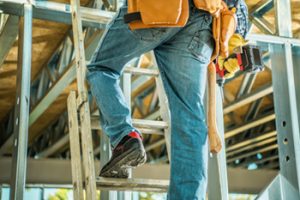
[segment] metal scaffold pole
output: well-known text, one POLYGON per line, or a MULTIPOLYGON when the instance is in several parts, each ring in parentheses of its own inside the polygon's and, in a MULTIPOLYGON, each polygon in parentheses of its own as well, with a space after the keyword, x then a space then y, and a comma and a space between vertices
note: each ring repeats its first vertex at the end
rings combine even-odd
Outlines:
MULTIPOLYGON (((276 118, 276 124, 278 147, 279 152, 280 172, 277 176, 263 192, 259 196, 257 199, 262 200, 281 199, 300 199, 300 145, 299 129, 300 125, 299 116, 299 107, 300 97, 299 84, 297 71, 299 75, 299 67, 296 67, 300 60, 300 45, 292 42, 287 39, 284 42, 275 44, 269 44, 272 69, 272 82, 274 93, 273 95, 276 118)), ((278 35, 290 38, 292 37, 292 24, 290 0, 276 0, 274 3, 276 14, 276 31, 278 35)))
POLYGON ((217 86, 219 90, 218 89, 216 93, 217 111, 218 109, 217 116, 217 126, 220 134, 220 138, 222 142, 222 150, 217 154, 212 154, 209 156, 208 171, 208 198, 210 199, 229 200, 228 191, 227 166, 226 161, 226 157, 225 138, 224 131, 223 108, 223 104, 222 95, 221 90, 223 89, 217 86))
POLYGON ((19 26, 19 35, 18 58, 17 85, 17 90, 15 112, 14 139, 13 143, 14 147, 13 158, 11 182, 10 199, 15 200, 22 200, 24 197, 25 184, 26 180, 27 157, 28 135, 28 129, 30 94, 30 87, 31 65, 32 34, 32 5, 29 3, 24 3, 24 17, 21 18, 19 26))

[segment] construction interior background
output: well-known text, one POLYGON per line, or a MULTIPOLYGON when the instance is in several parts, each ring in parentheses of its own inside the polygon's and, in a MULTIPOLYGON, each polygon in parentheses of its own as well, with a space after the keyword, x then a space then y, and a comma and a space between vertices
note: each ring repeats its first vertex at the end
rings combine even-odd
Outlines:
MULTIPOLYGON (((10 194, 20 200, 24 193, 24 199, 73 199, 67 100, 70 91, 77 91, 75 54, 71 15, 71 6, 68 0, 39 1, 21 0, 0 0, 0 200, 8 199, 10 194), (24 183, 26 177, 26 190, 24 183)), ((218 122, 220 130, 224 129, 223 135, 226 148, 219 155, 210 157, 208 199, 275 199, 296 200, 300 199, 300 77, 300 0, 246 0, 249 10, 249 15, 251 23, 250 32, 247 39, 253 44, 258 45, 262 51, 265 70, 257 74, 238 73, 236 77, 227 81, 224 86, 223 95, 218 91, 218 122)), ((137 119, 158 120, 166 118, 161 114, 160 89, 156 78, 151 76, 139 76, 137 71, 128 77, 125 72, 122 82, 128 98, 131 102, 132 115, 137 119), (125 83, 131 83, 129 89, 125 83)), ((84 34, 86 60, 89 61, 108 23, 122 2, 117 0, 81 0, 81 11, 84 34)), ((134 178, 167 180, 169 176, 169 161, 163 127, 159 129, 145 129, 144 139, 148 160, 146 164, 132 172, 134 178)), ((136 200, 165 199, 165 193, 105 191, 97 190, 97 198, 105 199, 136 200)), ((104 161, 109 156, 107 140, 98 129, 99 125, 92 120, 92 137, 96 176, 99 172, 100 160, 104 161)), ((131 68, 135 67, 146 70, 155 68, 155 62, 150 51, 128 64, 131 68)), ((95 102, 90 98, 90 113, 97 113, 95 102)))

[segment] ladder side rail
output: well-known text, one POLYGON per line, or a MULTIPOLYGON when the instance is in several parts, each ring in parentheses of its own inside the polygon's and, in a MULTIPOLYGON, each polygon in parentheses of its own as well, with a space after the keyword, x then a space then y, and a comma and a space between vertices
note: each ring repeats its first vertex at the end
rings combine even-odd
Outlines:
MULTIPOLYGON (((169 161, 171 162, 171 120, 169 107, 168 100, 166 94, 161 77, 162 76, 157 76, 159 77, 155 77, 156 85, 158 93, 159 103, 160 109, 160 113, 163 120, 163 121, 167 122, 168 126, 164 131, 165 139, 167 148, 168 156, 169 161)), ((158 68, 158 67, 155 56, 153 51, 152 50, 151 55, 155 67, 158 68)))
MULTIPOLYGON (((130 110, 130 114, 131 112, 131 84, 132 74, 130 73, 125 72, 123 75, 123 90, 124 96, 130 110)), ((126 192, 118 192, 119 199, 126 200, 130 200, 132 199, 131 196, 132 193, 128 191, 124 191, 126 192)), ((132 169, 129 169, 129 178, 132 178, 132 169)))
POLYGON ((76 55, 77 78, 78 96, 77 106, 79 107, 80 116, 81 134, 83 165, 84 172, 86 193, 86 198, 90 200, 95 200, 97 195, 96 190, 95 173, 94 158, 91 131, 90 113, 89 104, 87 98, 87 89, 85 84, 86 68, 84 46, 83 42, 84 40, 82 30, 82 25, 80 11, 80 4, 79 0, 71 0, 72 19, 74 44, 76 55))
POLYGON ((78 121, 76 101, 76 93, 75 91, 71 91, 69 96, 68 99, 68 105, 69 129, 70 144, 71 158, 72 179, 73 191, 74 199, 79 200, 84 199, 83 194, 82 173, 82 167, 81 158, 80 145, 79 130, 78 121))

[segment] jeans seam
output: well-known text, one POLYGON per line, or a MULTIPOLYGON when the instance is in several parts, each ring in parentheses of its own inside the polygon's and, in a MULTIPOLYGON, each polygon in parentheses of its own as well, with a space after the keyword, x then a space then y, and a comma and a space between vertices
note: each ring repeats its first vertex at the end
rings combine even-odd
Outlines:
POLYGON ((122 6, 113 17, 111 21, 109 23, 105 28, 105 30, 98 44, 98 45, 95 50, 93 56, 92 55, 90 63, 94 63, 97 59, 97 57, 102 45, 107 37, 105 37, 109 34, 108 33, 111 29, 112 25, 115 23, 116 19, 120 16, 122 10, 122 6))

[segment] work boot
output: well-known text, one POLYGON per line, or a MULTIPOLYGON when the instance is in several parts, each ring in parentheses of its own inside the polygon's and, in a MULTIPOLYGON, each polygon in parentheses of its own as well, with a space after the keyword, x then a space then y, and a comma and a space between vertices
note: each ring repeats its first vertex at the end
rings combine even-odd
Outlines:
POLYGON ((107 164, 101 169, 100 176, 104 177, 117 178, 128 178, 129 174, 128 169, 132 167, 136 167, 141 165, 145 163, 146 161, 146 153, 143 145, 141 135, 136 132, 135 131, 130 133, 121 140, 117 146, 113 149, 113 153, 111 158, 107 164))

